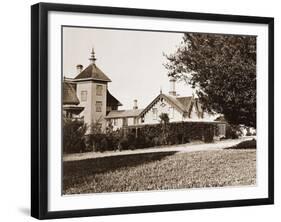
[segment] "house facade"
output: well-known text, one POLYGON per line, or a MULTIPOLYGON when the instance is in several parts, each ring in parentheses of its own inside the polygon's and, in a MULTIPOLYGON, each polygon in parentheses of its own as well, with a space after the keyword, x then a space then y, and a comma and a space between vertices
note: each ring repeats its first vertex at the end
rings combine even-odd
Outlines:
POLYGON ((164 94, 161 89, 159 96, 158 94, 154 100, 150 103, 143 109, 138 109, 137 104, 137 100, 134 101, 134 105, 133 109, 129 110, 121 110, 109 112, 106 118, 107 122, 107 126, 111 126, 115 129, 119 129, 123 127, 132 126, 139 126, 149 124, 156 124, 160 123, 160 115, 164 113, 168 115, 169 119, 169 122, 195 121, 206 122, 212 122, 216 119, 218 115, 212 115, 204 111, 198 99, 193 96, 178 96, 176 92, 175 79, 171 77, 170 82, 170 89, 169 94, 164 94))
POLYGON ((89 127, 88 133, 90 133, 91 127, 93 124, 99 127, 103 130, 106 128, 106 122, 105 117, 110 111, 117 110, 122 104, 109 92, 108 87, 108 83, 111 82, 110 78, 106 74, 102 72, 96 64, 96 59, 94 50, 92 50, 91 55, 89 59, 90 63, 84 70, 81 64, 76 66, 77 70, 77 76, 73 79, 67 79, 74 87, 79 106, 84 108, 79 114, 81 118, 83 117, 84 121, 89 127))

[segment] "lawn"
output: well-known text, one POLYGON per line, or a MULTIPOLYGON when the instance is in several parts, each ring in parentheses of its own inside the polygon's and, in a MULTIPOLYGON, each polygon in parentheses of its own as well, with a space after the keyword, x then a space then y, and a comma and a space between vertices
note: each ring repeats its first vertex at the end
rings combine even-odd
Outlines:
POLYGON ((64 172, 63 181, 63 194, 69 194, 86 193, 109 192, 137 191, 167 189, 197 188, 202 187, 215 187, 241 185, 254 185, 256 182, 256 150, 239 150, 226 149, 228 150, 206 151, 183 153, 168 152, 139 154, 107 157, 75 161, 64 162, 63 168, 64 172))

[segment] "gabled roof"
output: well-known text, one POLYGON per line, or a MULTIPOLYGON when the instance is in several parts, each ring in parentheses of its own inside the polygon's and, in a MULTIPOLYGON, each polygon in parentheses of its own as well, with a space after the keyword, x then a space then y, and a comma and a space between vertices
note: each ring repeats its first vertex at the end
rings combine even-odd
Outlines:
POLYGON ((144 109, 132 109, 130 110, 116 110, 110 111, 106 117, 105 117, 106 119, 113 118, 117 118, 134 117, 138 117, 139 115, 143 110, 144 109))
POLYGON ((110 93, 107 89, 107 100, 106 102, 107 106, 122 106, 122 104, 110 93))
POLYGON ((160 93, 144 110, 140 113, 140 116, 143 115, 151 109, 155 104, 156 103, 163 98, 165 100, 173 106, 181 113, 184 115, 186 115, 190 116, 192 109, 195 105, 196 112, 199 118, 202 118, 203 116, 203 111, 202 106, 199 102, 198 99, 194 99, 194 97, 190 96, 182 97, 178 97, 160 93))
POLYGON ((190 110, 190 106, 191 106, 193 101, 193 97, 192 96, 184 97, 177 97, 169 95, 164 94, 165 97, 171 102, 179 108, 182 113, 189 112, 190 110))
POLYGON ((95 80, 107 82, 111 82, 111 79, 99 69, 95 63, 92 63, 79 74, 74 78, 74 81, 83 80, 95 80))
POLYGON ((80 102, 76 94, 76 91, 73 85, 73 83, 68 82, 64 81, 63 84, 63 105, 78 105, 80 102))
POLYGON ((191 104, 192 99, 191 95, 190 97, 177 97, 168 95, 161 93, 160 93, 140 114, 141 115, 145 114, 145 113, 153 107, 159 100, 163 99, 165 100, 176 108, 179 112, 183 114, 186 112, 188 112, 190 104, 191 104))

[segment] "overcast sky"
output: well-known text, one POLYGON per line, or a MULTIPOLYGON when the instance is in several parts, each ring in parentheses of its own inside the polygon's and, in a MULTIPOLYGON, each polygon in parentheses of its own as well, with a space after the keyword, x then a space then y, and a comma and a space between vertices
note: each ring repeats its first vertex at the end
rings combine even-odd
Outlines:
MULTIPOLYGON (((162 64, 166 62, 163 52, 167 54, 174 52, 181 41, 183 34, 179 33, 175 33, 125 30, 115 30, 88 28, 80 28, 64 27, 63 32, 63 75, 67 77, 76 77, 76 65, 81 64, 86 68, 89 64, 89 60, 91 48, 94 47, 97 59, 96 64, 112 81, 108 85, 109 91, 124 105, 118 109, 131 109, 133 105, 133 100, 137 98, 139 108, 144 108, 159 94, 161 86, 163 93, 169 93, 169 79, 167 75, 167 71, 162 64)), ((182 96, 188 96, 192 94, 191 88, 183 83, 176 83, 176 92, 182 96)))

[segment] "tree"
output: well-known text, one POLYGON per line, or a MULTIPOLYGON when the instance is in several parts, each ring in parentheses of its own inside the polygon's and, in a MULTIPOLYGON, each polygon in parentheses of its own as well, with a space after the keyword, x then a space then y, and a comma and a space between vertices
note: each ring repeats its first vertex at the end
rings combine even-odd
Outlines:
POLYGON ((169 123, 169 115, 166 113, 162 113, 159 115, 160 121, 160 123, 165 124, 169 123))
POLYGON ((167 123, 168 125, 169 121, 169 115, 166 113, 162 113, 159 115, 161 126, 162 136, 161 140, 163 141, 160 143, 164 144, 167 144, 169 131, 167 123))
POLYGON ((68 118, 64 118, 63 121, 63 152, 66 153, 78 153, 84 151, 85 151, 85 145, 84 143, 85 135, 87 128, 86 124, 82 121, 81 121, 74 119, 68 118))
POLYGON ((176 79, 185 81, 193 87, 205 110, 211 112, 215 112, 224 114, 226 120, 231 124, 243 124, 254 127, 256 126, 256 37, 252 36, 224 35, 214 34, 185 33, 182 41, 176 52, 170 55, 165 55, 168 61, 164 66, 168 69, 168 75, 176 78, 176 79))

